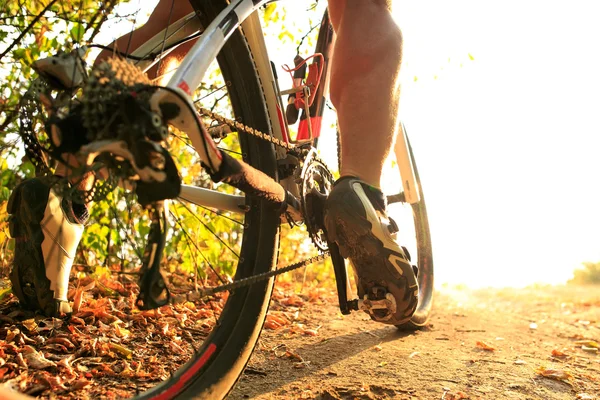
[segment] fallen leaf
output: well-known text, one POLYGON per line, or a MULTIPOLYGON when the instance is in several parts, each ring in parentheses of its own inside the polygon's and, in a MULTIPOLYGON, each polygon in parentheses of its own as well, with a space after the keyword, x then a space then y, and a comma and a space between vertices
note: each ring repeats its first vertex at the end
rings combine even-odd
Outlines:
POLYGON ((593 353, 598 353, 599 349, 596 347, 590 347, 583 345, 582 345, 581 349, 586 352, 593 353))
POLYGON ((573 378, 572 374, 566 371, 557 369, 548 369, 544 367, 539 366, 536 371, 540 375, 552 379, 562 381, 567 381, 573 378))
POLYGON ((37 327, 38 327, 37 323, 36 323, 34 318, 30 318, 21 322, 21 323, 29 332, 33 332, 37 331, 37 327))
POLYGON ((285 355, 289 358, 294 359, 301 362, 304 362, 304 359, 299 355, 288 350, 285 353, 285 355))
POLYGON ((310 363, 310 361, 304 361, 300 362, 297 362, 293 364, 293 367, 297 369, 302 368, 308 367, 308 366, 310 363))
POLYGON ((585 346, 587 347, 600 348, 600 344, 597 342, 593 340, 579 340, 575 341, 576 346, 577 345, 585 346))
POLYGON ((594 400, 595 398, 595 397, 589 394, 585 393, 579 393, 576 395, 576 399, 579 400, 594 400))
POLYGON ((9 328, 6 333, 6 342, 12 342, 17 336, 20 332, 20 330, 18 329, 10 330, 9 328))
POLYGON ((562 351, 555 349, 553 349, 551 354, 555 357, 566 357, 569 355, 562 351))
POLYGON ((27 363, 26 363, 22 353, 18 353, 16 356, 16 360, 18 365, 26 369, 28 368, 28 367, 27 363))
POLYGON ((22 355, 23 353, 23 358, 26 362, 29 367, 35 369, 43 369, 56 366, 56 363, 45 358, 42 353, 37 351, 32 347, 28 345, 23 347, 22 355))
POLYGON ((123 327, 119 326, 121 325, 117 323, 113 323, 113 324, 115 327, 115 332, 116 336, 123 339, 129 337, 129 336, 131 332, 127 329, 123 327))
POLYGON ((486 351, 494 351, 497 349, 493 347, 482 341, 477 341, 476 344, 477 347, 486 351))
POLYGON ((81 379, 74 381, 71 385, 69 389, 72 390, 80 390, 86 387, 92 383, 84 378, 81 378, 81 379))
POLYGON ((113 351, 114 351, 120 355, 125 358, 130 359, 132 358, 132 354, 133 352, 129 349, 121 345, 114 343, 110 342, 109 344, 109 348, 113 351))
POLYGON ((377 345, 373 347, 374 351, 382 351, 382 347, 381 345, 377 345))
POLYGON ((62 359, 57 365, 67 371, 65 372, 72 377, 76 377, 77 375, 72 366, 71 363, 75 357, 75 356, 76 355, 72 354, 62 359))
POLYGON ((51 344, 55 343, 60 344, 64 346, 68 349, 74 349, 75 345, 69 340, 65 338, 61 337, 54 337, 49 339, 48 339, 46 343, 51 344))
POLYGON ((445 399, 443 400, 458 400, 469 399, 470 397, 465 393, 461 391, 455 392, 457 393, 449 392, 450 391, 446 392, 443 398, 445 399))
POLYGON ((304 300, 298 296, 296 295, 292 295, 289 297, 284 298, 280 300, 279 301, 281 305, 287 306, 300 307, 304 305, 304 300))
POLYGON ((64 386, 63 381, 63 380, 60 376, 56 376, 45 374, 42 379, 47 382, 49 386, 52 391, 57 391, 57 389, 64 390, 68 389, 64 386))
POLYGON ((316 329, 306 329, 302 332, 306 335, 313 336, 317 336, 318 334, 318 328, 316 329))
POLYGON ((269 329, 274 330, 278 329, 285 325, 289 324, 289 322, 286 318, 272 314, 268 314, 265 323, 265 328, 269 329))
POLYGON ((9 294, 12 293, 12 287, 7 287, 7 288, 0 290, 0 304, 7 300, 9 294))

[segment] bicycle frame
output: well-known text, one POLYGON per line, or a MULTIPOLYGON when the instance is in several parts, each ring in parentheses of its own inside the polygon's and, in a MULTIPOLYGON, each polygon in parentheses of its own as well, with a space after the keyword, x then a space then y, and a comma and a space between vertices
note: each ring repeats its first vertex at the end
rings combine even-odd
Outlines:
MULTIPOLYGON (((153 97, 151 103, 154 110, 159 110, 161 102, 169 102, 179 104, 181 110, 194 110, 191 94, 200 84, 211 63, 215 59, 232 32, 242 27, 255 61, 257 73, 262 83, 270 122, 270 135, 282 141, 287 140, 287 126, 281 110, 280 95, 266 47, 257 10, 271 0, 233 0, 204 31, 177 69, 167 85, 170 91, 160 90, 153 97), (174 96, 172 91, 176 92, 181 96, 174 96)), ((202 160, 213 168, 213 172, 219 169, 222 161, 213 140, 202 126, 196 113, 188 112, 181 115, 170 123, 188 135, 195 149, 202 160)), ((197 204, 238 213, 244 213, 244 196, 233 196, 193 186, 182 186, 180 198, 197 204)), ((404 192, 400 200, 412 204, 419 202, 419 193, 409 152, 405 129, 401 124, 394 149, 402 180, 404 192)), ((168 42, 173 43, 203 29, 193 13, 167 28, 168 42)), ((159 47, 165 37, 164 30, 135 51, 133 55, 142 56, 159 47)), ((295 193, 293 182, 281 182, 283 191, 295 193)), ((285 158, 285 149, 277 148, 277 158, 285 158)), ((288 204, 288 210, 297 215, 299 211, 292 205, 288 204)), ((144 67, 149 69, 157 60, 144 67)))

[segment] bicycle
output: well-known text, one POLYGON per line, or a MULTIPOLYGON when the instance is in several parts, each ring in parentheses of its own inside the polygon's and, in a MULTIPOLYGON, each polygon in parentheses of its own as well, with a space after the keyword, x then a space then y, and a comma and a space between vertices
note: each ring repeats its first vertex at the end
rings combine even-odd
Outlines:
MULTIPOLYGON (((348 273, 343 259, 326 238, 322 222, 321 207, 335 178, 316 152, 328 76, 327 71, 333 33, 326 13, 321 23, 314 58, 305 77, 302 61, 289 70, 300 83, 281 91, 265 45, 257 10, 269 0, 197 3, 198 13, 184 17, 131 54, 121 54, 126 58, 140 62, 146 71, 157 63, 163 53, 194 38, 198 40, 165 87, 152 86, 136 69, 121 61, 114 61, 84 77, 80 92, 59 91, 49 104, 63 122, 58 135, 51 130, 47 137, 37 137, 35 120, 46 113, 38 105, 52 89, 44 80, 37 80, 25 97, 21 121, 27 152, 38 168, 51 172, 52 166, 45 158, 60 158, 67 150, 80 156, 86 166, 73 169, 74 177, 109 169, 83 196, 87 200, 102 201, 120 186, 136 192, 138 204, 149 211, 150 228, 146 238, 121 239, 121 246, 134 247, 137 241, 145 242, 137 302, 140 309, 153 309, 174 302, 197 300, 214 305, 213 314, 220 314, 211 331, 189 361, 159 385, 137 396, 141 398, 224 398, 242 373, 256 344, 267 313, 275 276, 332 256, 341 313, 378 306, 350 296, 348 273), (201 257, 209 269, 203 278, 216 285, 172 293, 160 269, 167 240, 176 236, 167 229, 169 217, 173 218, 181 241, 192 245, 174 263, 185 257, 201 257), (304 225, 319 254, 285 267, 277 267, 279 231, 282 223, 293 227, 304 225), (183 223, 195 217, 231 255, 214 257, 204 255, 183 223), (191 157, 207 169, 212 180, 195 176, 180 178, 176 150, 191 150, 198 154, 191 157), (206 73, 221 74, 231 109, 228 114, 203 105, 215 100, 222 85, 203 86, 202 81, 206 73), (303 124, 293 140, 287 122, 298 117, 297 112, 303 111, 303 124), (237 267, 231 283, 213 265, 218 260, 229 268, 237 267), (91 137, 83 145, 75 139, 82 126, 91 137), (169 126, 185 133, 191 141, 169 131, 169 126), (285 108, 285 95, 298 102, 285 108), (221 220, 222 233, 212 232, 219 226, 210 219, 221 220), (204 210, 211 218, 197 217, 198 210, 204 210), (201 255, 191 256, 194 249, 201 255)), ((395 150, 403 192, 388 197, 388 202, 402 204, 415 228, 411 253, 419 270, 419 306, 414 316, 399 329, 418 329, 428 322, 433 296, 433 262, 427 214, 415 159, 403 125, 395 150)), ((119 206, 142 212, 129 193, 119 206)), ((63 196, 81 196, 70 184, 59 187, 63 196)), ((77 65, 78 51, 66 57, 77 65)), ((141 226, 126 220, 122 225, 141 226)))

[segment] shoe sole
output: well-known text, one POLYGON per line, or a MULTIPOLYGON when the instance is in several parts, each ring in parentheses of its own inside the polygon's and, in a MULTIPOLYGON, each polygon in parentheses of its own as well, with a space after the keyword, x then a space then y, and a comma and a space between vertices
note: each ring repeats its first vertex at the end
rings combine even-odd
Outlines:
POLYGON ((412 266, 403 258, 388 250, 374 232, 373 224, 366 216, 366 212, 360 200, 355 196, 343 196, 337 202, 333 199, 329 199, 330 204, 335 203, 335 207, 327 207, 325 218, 325 225, 329 239, 337 243, 342 257, 350 259, 358 278, 359 294, 362 298, 374 286, 383 286, 396 298, 396 312, 388 319, 383 319, 378 315, 368 314, 376 321, 395 325, 399 325, 409 321, 418 306, 418 286, 412 266), (381 269, 381 265, 385 265, 385 269, 381 269))

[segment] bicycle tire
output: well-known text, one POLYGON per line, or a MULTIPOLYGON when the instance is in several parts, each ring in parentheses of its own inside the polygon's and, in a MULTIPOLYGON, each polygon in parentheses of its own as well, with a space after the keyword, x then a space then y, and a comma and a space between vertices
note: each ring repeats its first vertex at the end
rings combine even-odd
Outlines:
MULTIPOLYGON (((225 398, 242 373, 256 344, 266 316, 274 280, 270 280, 237 290, 231 294, 221 314, 218 325, 195 353, 192 359, 166 381, 136 398, 207 398, 214 399, 225 398)), ((227 82, 231 83, 228 90, 235 116, 248 125, 265 132, 270 131, 262 87, 257 75, 253 59, 242 32, 238 29, 228 40, 217 58, 222 73, 227 82)), ((240 259, 235 280, 273 269, 276 263, 280 220, 277 212, 267 205, 247 197, 251 210, 246 214, 240 259)), ((239 135, 245 162, 276 178, 276 164, 274 148, 271 144, 251 136, 239 135)), ((224 0, 194 3, 203 26, 207 26, 227 5, 224 0)))
POLYGON ((409 321, 403 324, 397 325, 397 329, 409 331, 421 329, 427 325, 432 310, 434 293, 434 269, 433 256, 430 231, 428 217, 423 190, 413 150, 410 141, 407 136, 408 148, 419 192, 420 200, 416 203, 411 205, 413 215, 416 239, 418 275, 417 279, 419 286, 419 297, 417 309, 409 321))
MULTIPOLYGON (((429 223, 423 188, 420 178, 413 150, 410 141, 407 136, 409 154, 411 158, 411 162, 419 190, 420 202, 410 205, 413 219, 417 255, 416 264, 418 268, 418 274, 417 279, 419 286, 419 296, 417 308, 410 320, 403 324, 395 326, 400 330, 411 331, 421 329, 426 326, 429 320, 433 305, 434 291, 434 269, 433 256, 429 223)), ((341 170, 341 139, 339 129, 336 132, 336 142, 338 161, 338 170, 341 170)), ((400 230, 407 227, 401 226, 400 230)))

